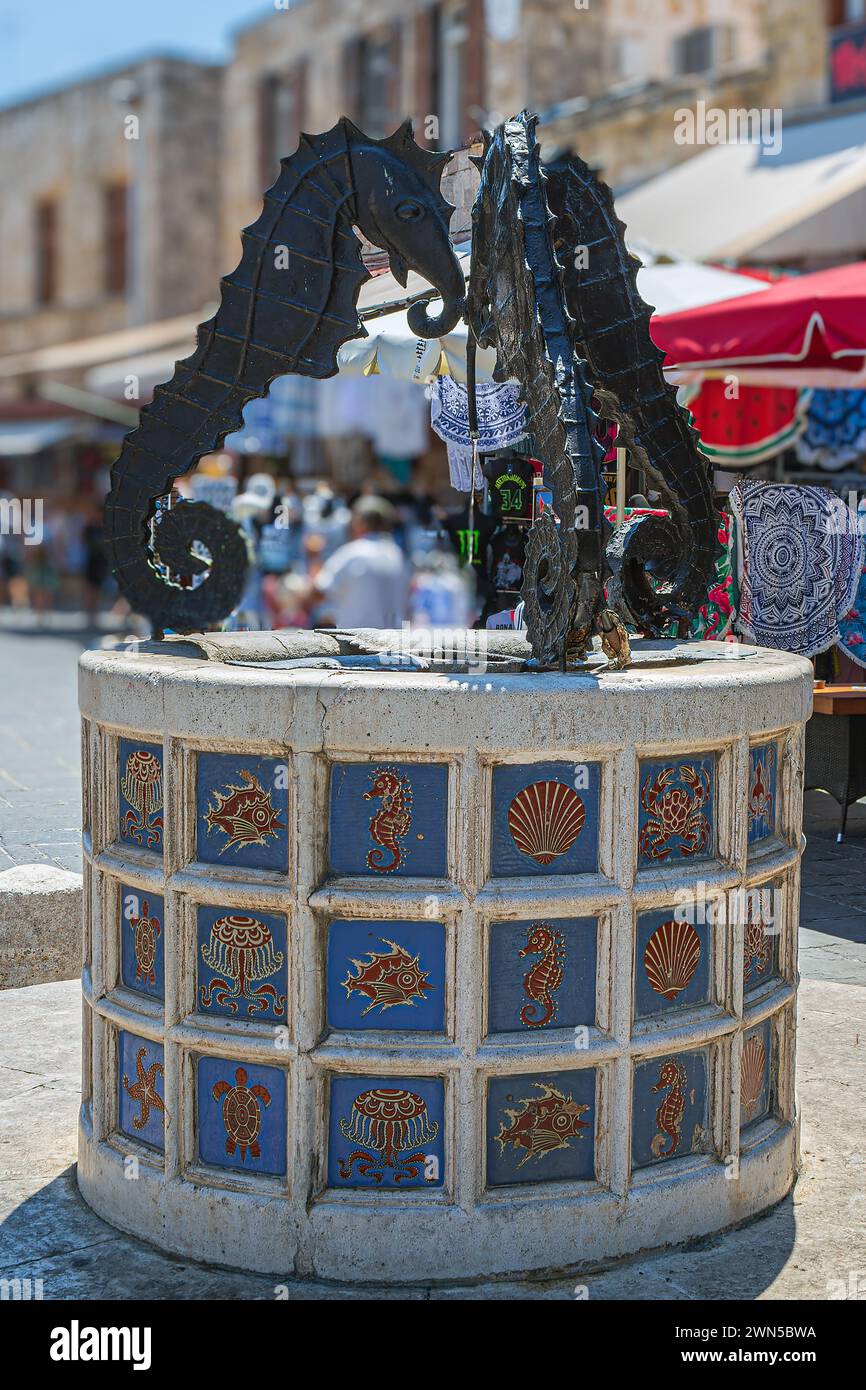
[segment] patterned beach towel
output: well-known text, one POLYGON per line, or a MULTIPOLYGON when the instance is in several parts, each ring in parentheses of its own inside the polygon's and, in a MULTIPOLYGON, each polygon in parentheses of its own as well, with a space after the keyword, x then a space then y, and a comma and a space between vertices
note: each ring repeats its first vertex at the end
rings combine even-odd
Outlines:
POLYGON ((841 498, 822 487, 767 484, 750 478, 737 484, 728 499, 739 527, 740 601, 736 627, 743 636, 763 646, 811 656, 825 651, 840 639, 839 623, 852 608, 864 559, 864 544, 852 512, 841 498))
MULTIPOLYGON (((439 376, 429 389, 431 404, 431 425, 436 434, 446 443, 452 486, 459 491, 470 491, 471 449, 468 418, 468 394, 466 386, 447 376, 439 376)), ((478 453, 492 453, 511 446, 526 434, 526 407, 520 402, 518 385, 511 383, 478 382, 476 388, 479 429, 478 453)), ((476 468, 475 488, 480 488, 484 482, 476 468)))

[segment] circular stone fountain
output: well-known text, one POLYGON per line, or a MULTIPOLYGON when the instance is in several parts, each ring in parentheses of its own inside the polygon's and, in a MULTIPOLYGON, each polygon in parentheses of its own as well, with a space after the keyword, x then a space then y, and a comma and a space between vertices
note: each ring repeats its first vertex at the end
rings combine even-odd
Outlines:
POLYGON ((716 1231, 761 1211, 789 1191, 799 1162, 793 1080, 803 735, 812 700, 810 663, 782 653, 717 644, 640 644, 630 670, 537 675, 520 670, 515 638, 460 668, 391 669, 360 636, 306 634, 177 640, 132 653, 88 653, 81 660, 85 818, 84 1084, 78 1181, 86 1201, 107 1220, 180 1255, 268 1272, 342 1280, 427 1281, 574 1267, 716 1231))

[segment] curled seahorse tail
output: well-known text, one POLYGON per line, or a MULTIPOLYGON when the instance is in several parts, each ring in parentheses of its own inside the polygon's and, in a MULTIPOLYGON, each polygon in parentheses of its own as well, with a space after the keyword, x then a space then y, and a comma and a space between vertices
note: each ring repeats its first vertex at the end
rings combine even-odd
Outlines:
POLYGON ((538 1004, 537 1000, 524 1005, 520 1012, 520 1018, 526 1027, 542 1027, 549 1021, 553 1012, 553 1000, 548 1000, 540 1017, 534 1017, 538 1004))
POLYGON ((387 847, 392 857, 390 864, 383 861, 386 850, 386 847, 375 847, 368 852, 368 866, 379 871, 386 872, 394 868, 399 864, 400 860, 399 852, 393 848, 387 847))

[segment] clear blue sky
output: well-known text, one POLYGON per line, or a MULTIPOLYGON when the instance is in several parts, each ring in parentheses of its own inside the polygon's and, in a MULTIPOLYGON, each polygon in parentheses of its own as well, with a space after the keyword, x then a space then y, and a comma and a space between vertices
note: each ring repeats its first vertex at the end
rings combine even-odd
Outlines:
POLYGON ((231 30, 275 11, 271 0, 177 0, 0 0, 0 105, 5 106, 54 87, 155 52, 166 52, 213 61, 224 59, 229 51, 231 30))

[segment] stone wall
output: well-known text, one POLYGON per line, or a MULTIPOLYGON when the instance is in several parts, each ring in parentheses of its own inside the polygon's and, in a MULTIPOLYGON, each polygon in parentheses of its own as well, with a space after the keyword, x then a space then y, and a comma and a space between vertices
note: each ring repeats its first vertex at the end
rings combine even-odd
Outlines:
POLYGON ((0 211, 0 355, 23 352, 198 309, 214 295, 219 260, 214 231, 218 223, 221 69, 173 60, 157 59, 83 82, 0 112, 0 184, 5 192, 0 211), (125 294, 106 291, 103 187, 127 184, 132 191, 128 215, 131 269, 125 294), (48 200, 57 207, 57 287, 54 302, 41 306, 37 303, 35 218, 37 205, 48 200), (128 116, 138 116, 138 139, 126 138, 128 116))

